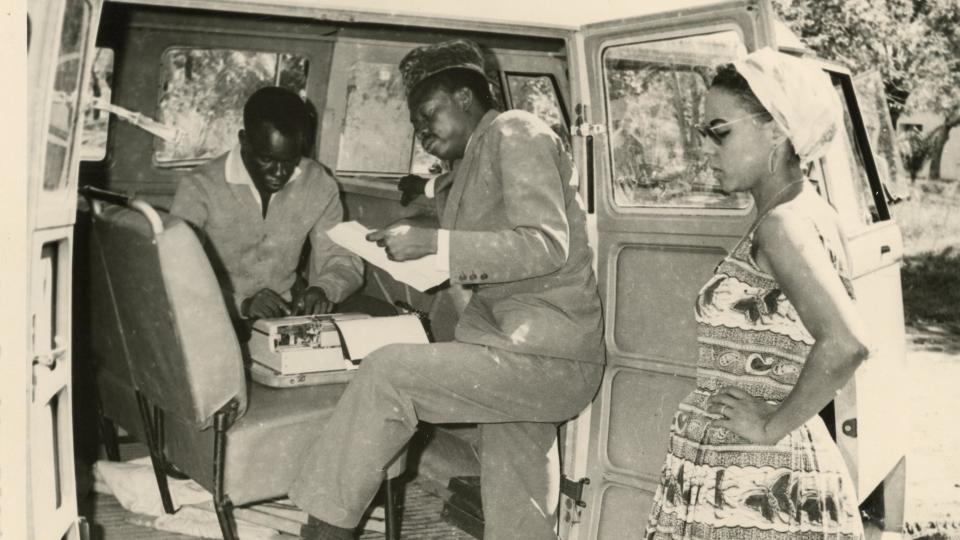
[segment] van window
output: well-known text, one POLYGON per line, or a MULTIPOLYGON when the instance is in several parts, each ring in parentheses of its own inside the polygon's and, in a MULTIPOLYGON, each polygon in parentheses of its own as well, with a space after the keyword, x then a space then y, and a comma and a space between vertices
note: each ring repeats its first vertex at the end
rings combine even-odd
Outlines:
POLYGON ((337 165, 338 171, 383 174, 394 174, 406 172, 427 175, 439 174, 443 169, 440 160, 424 151, 419 142, 415 139, 407 105, 402 78, 397 63, 368 59, 358 58, 351 64, 345 77, 346 97, 345 119, 340 137, 337 165))
POLYGON ((379 173, 395 173, 426 168, 426 173, 436 160, 424 152, 411 152, 414 146, 419 147, 419 143, 413 140, 413 129, 409 116, 401 74, 396 63, 356 60, 345 75, 347 94, 346 112, 340 142, 337 167, 340 171, 379 173))
POLYGON ((90 8, 84 0, 67 0, 64 11, 59 50, 49 120, 43 186, 44 190, 56 190, 68 184, 69 150, 72 146, 78 114, 81 74, 84 52, 83 47, 86 35, 90 8))
POLYGON ((305 99, 309 60, 305 57, 283 53, 224 49, 170 48, 163 53, 161 59, 161 88, 158 103, 157 121, 178 128, 178 137, 172 141, 156 139, 154 161, 158 166, 182 166, 196 163, 223 154, 237 143, 237 132, 242 128, 242 112, 245 101, 256 90, 264 86, 277 85, 290 89, 305 99))
POLYGON ((907 197, 908 188, 905 184, 905 175, 897 146, 896 134, 889 114, 883 80, 878 71, 872 71, 858 75, 852 79, 871 149, 874 153, 879 177, 883 186, 895 198, 907 197))
POLYGON ((603 51, 604 84, 615 204, 622 207, 647 207, 745 209, 751 205, 747 194, 723 194, 701 151, 701 137, 694 128, 702 119, 704 96, 713 74, 711 66, 730 61, 744 52, 743 40, 735 30, 693 36, 612 46, 603 51))
MULTIPOLYGON (((102 161, 106 154, 110 113, 88 106, 84 115, 81 156, 81 160, 96 161, 102 161)), ((87 83, 88 103, 99 101, 109 104, 111 102, 114 56, 114 50, 107 48, 97 48, 87 83)))
POLYGON ((854 136, 853 125, 846 100, 842 89, 838 83, 834 86, 844 107, 844 120, 842 132, 836 137, 825 155, 810 173, 811 181, 826 187, 826 196, 837 211, 843 228, 848 232, 854 232, 874 223, 881 219, 865 168, 863 157, 854 136))
MULTIPOLYGON (((400 61, 416 44, 375 40, 345 38, 337 41, 331 70, 344 75, 332 81, 327 98, 327 107, 336 110, 338 129, 330 129, 329 135, 337 138, 338 146, 332 150, 336 158, 336 169, 342 180, 356 175, 369 175, 374 177, 397 176, 407 173, 434 175, 444 171, 444 166, 439 159, 426 153, 415 138, 409 116, 402 79, 398 66, 400 61)), ((491 88, 495 108, 501 109, 505 100, 496 57, 491 54, 487 58, 487 78, 491 88)))
POLYGON ((567 120, 562 107, 556 82, 551 75, 521 74, 507 73, 506 78, 511 100, 511 107, 515 109, 521 109, 534 114, 546 122, 557 134, 563 142, 566 148, 570 148, 570 138, 567 120))

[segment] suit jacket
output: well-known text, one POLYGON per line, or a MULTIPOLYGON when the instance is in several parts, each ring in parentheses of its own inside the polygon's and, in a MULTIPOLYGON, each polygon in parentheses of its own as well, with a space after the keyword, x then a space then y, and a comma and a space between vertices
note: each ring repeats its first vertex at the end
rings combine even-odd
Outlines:
POLYGON ((455 329, 456 340, 524 353, 537 354, 603 364, 601 307, 586 230, 585 213, 577 191, 578 179, 572 160, 551 128, 533 114, 515 110, 502 113, 489 110, 475 130, 463 157, 450 175, 451 188, 438 190, 441 228, 450 230, 450 283, 475 289, 455 329))

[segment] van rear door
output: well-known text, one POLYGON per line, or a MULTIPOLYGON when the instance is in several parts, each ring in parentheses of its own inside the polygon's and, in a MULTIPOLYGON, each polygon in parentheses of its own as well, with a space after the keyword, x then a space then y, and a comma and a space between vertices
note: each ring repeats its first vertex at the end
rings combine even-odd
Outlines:
MULTIPOLYGON (((746 229, 755 211, 747 195, 729 196, 720 193, 700 153, 700 137, 693 128, 701 119, 703 95, 712 74, 709 67, 776 42, 773 18, 767 2, 733 2, 728 4, 586 27, 574 42, 572 66, 579 117, 575 121, 575 148, 587 170, 586 195, 597 232, 598 278, 604 300, 608 365, 599 396, 577 426, 579 440, 565 455, 566 490, 561 526, 565 538, 639 538, 643 533, 666 451, 670 423, 679 400, 694 387, 697 357, 693 301, 715 266, 746 229)), ((833 411, 838 442, 857 485, 861 502, 886 478, 882 510, 895 529, 902 521, 903 483, 902 438, 896 421, 895 376, 905 356, 899 269, 902 241, 888 214, 848 72, 826 65, 847 108, 845 135, 818 167, 818 189, 842 215, 859 307, 878 338, 879 350, 837 398, 833 411)))
POLYGON ((861 502, 884 480, 882 509, 871 508, 870 513, 881 509, 885 530, 899 531, 902 524, 906 436, 903 413, 902 374, 905 368, 905 337, 900 272, 903 244, 900 230, 890 217, 877 165, 879 153, 872 150, 850 73, 843 68, 824 64, 845 108, 844 137, 839 138, 810 176, 840 215, 859 311, 869 326, 874 347, 873 354, 857 371, 854 377, 835 400, 835 430, 837 442, 850 470, 861 502))
POLYGON ((746 228, 754 209, 748 195, 723 195, 701 156, 699 135, 693 127, 701 120, 703 98, 712 74, 710 67, 770 43, 773 33, 764 2, 732 2, 727 4, 585 27, 572 52, 571 66, 580 105, 574 129, 580 135, 574 143, 586 181, 588 208, 596 219, 598 276, 605 312, 607 367, 600 393, 576 430, 580 437, 589 429, 588 451, 580 444, 563 456, 568 479, 590 478, 581 509, 571 500, 562 501, 561 527, 564 538, 639 538, 643 533, 666 451, 671 418, 680 400, 694 387, 696 368, 696 331, 693 310, 695 296, 714 268, 746 228))

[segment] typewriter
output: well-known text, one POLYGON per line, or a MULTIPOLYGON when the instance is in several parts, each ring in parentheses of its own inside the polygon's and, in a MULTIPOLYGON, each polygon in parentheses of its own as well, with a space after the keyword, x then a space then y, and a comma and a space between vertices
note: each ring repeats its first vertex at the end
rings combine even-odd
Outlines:
POLYGON ((293 386, 324 383, 350 379, 348 373, 358 368, 363 358, 375 349, 391 343, 429 343, 420 318, 415 314, 380 317, 354 313, 340 313, 260 319, 254 323, 248 347, 250 372, 254 380, 272 386, 293 386))

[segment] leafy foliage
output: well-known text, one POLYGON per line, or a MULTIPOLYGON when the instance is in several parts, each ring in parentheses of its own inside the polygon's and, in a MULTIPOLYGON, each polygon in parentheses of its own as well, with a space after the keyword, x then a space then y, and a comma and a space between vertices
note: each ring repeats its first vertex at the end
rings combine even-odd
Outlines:
POLYGON ((775 0, 774 5, 786 24, 819 56, 845 64, 855 72, 878 69, 883 77, 894 124, 905 107, 907 98, 922 80, 942 74, 942 66, 938 59, 942 47, 931 33, 920 4, 909 0, 775 0))
POLYGON ((553 84, 548 76, 509 74, 508 82, 514 107, 534 114, 546 122, 557 134, 561 139, 566 147, 570 148, 570 136, 567 131, 565 122, 558 98, 553 84))
MULTIPOLYGON (((774 6, 786 23, 817 55, 849 65, 856 73, 876 68, 882 75, 893 124, 903 112, 933 111, 944 116, 943 134, 960 124, 960 3, 956 0, 774 0, 774 6)), ((939 162, 946 136, 931 139, 933 147, 928 149, 931 161, 931 177, 939 177, 939 162)), ((903 155, 905 159, 918 160, 921 155, 913 151, 903 155)))
POLYGON ((236 140, 236 135, 242 124, 243 105, 252 93, 263 86, 277 84, 288 88, 304 97, 308 65, 306 58, 274 53, 220 49, 173 48, 166 51, 161 59, 163 74, 162 90, 158 106, 158 121, 178 127, 182 137, 173 142, 157 141, 156 161, 175 162, 213 157, 229 149, 236 140))

